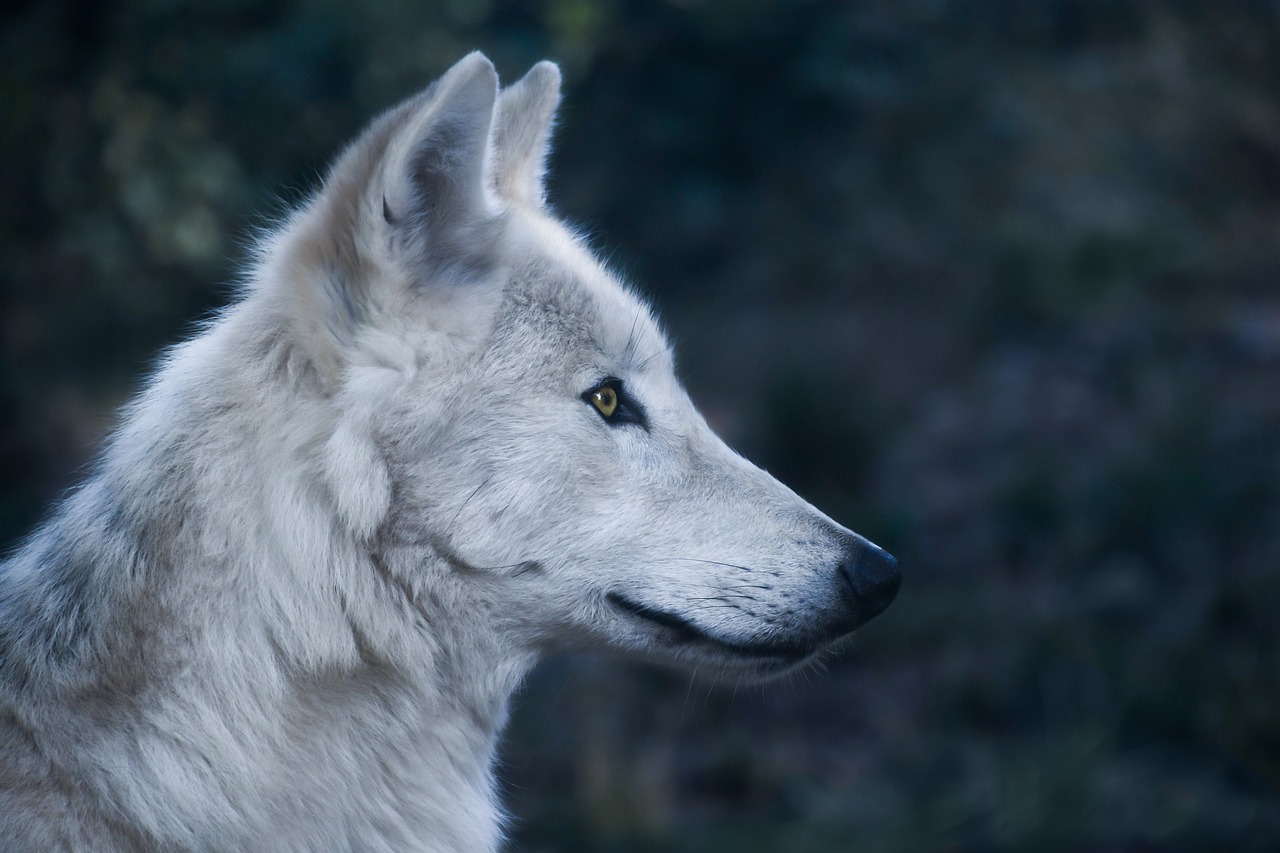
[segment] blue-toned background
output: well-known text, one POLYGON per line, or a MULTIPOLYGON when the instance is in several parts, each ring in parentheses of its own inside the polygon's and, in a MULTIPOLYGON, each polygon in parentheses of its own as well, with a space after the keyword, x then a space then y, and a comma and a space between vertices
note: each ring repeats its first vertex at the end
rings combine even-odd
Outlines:
POLYGON ((471 48, 485 49, 508 81, 545 56, 561 62, 566 89, 550 186, 554 205, 661 308, 692 394, 724 437, 834 516, 897 553, 908 576, 899 601, 822 669, 765 687, 716 688, 680 674, 602 660, 550 661, 519 697, 501 768, 520 851, 1280 850, 1280 158, 1280 12, 1275 2, 1172 0, 929 0, 394 2, 61 2, 9 2, 0 34, 0 537, 13 543, 84 464, 158 351, 228 299, 251 234, 313 188, 334 155, 373 115, 423 86, 471 48))

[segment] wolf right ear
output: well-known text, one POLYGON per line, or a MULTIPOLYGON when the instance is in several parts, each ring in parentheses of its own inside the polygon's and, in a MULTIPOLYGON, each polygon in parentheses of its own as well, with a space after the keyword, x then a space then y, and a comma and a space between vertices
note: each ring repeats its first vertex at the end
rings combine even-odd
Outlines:
POLYGON ((545 198, 544 178, 555 112, 560 100, 561 75, 557 66, 548 60, 538 63, 518 82, 502 90, 498 100, 495 127, 495 147, 497 158, 496 178, 499 191, 504 198, 521 204, 541 206, 545 198))

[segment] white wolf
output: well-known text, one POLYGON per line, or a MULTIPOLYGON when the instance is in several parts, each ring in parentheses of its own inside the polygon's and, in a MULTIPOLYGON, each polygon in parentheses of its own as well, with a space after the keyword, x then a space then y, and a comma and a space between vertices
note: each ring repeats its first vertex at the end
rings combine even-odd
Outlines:
POLYGON ((615 649, 735 678, 768 676, 796 666, 887 607, 901 579, 892 557, 834 522, 730 450, 708 429, 674 376, 671 352, 649 313, 544 206, 542 179, 560 72, 547 62, 501 92, 490 61, 472 53, 429 89, 383 116, 339 159, 320 192, 266 242, 246 292, 197 338, 175 349, 125 416, 90 477, 0 569, 0 844, 7 850, 354 850, 495 851, 502 835, 490 764, 513 689, 542 654, 563 649, 615 649))

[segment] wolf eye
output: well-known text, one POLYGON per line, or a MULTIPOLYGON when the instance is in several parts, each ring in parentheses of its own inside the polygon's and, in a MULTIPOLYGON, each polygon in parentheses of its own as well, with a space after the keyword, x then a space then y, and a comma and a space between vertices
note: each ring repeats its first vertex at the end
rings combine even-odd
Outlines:
POLYGON ((617 391, 611 385, 604 385, 589 393, 588 399, 597 410, 607 419, 613 417, 617 411, 619 402, 617 391))
POLYGON ((627 394, 621 381, 615 378, 607 378, 598 385, 582 394, 582 399, 591 404, 610 426, 621 426, 627 424, 635 424, 648 431, 649 427, 643 407, 633 398, 627 394))

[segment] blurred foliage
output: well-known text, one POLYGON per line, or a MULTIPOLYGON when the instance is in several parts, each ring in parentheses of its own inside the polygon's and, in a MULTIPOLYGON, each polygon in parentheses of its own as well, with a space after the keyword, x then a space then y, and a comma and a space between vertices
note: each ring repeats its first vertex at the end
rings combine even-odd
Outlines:
POLYGON ((562 62, 567 89, 551 183, 554 202, 665 308, 690 388, 720 432, 823 508, 897 552, 909 576, 900 601, 821 672, 734 691, 614 661, 551 661, 520 696, 502 767, 520 850, 800 851, 1278 849, 1280 837, 1280 582, 1280 12, 1264 0, 866 0, 669 0, 463 0, 377 3, 144 0, 118 3, 11 2, 1 14, 0 351, 0 537, 14 541, 86 459, 156 352, 229 298, 254 234, 315 186, 327 163, 371 116, 424 85, 470 48, 486 50, 509 80, 543 56, 562 62))

